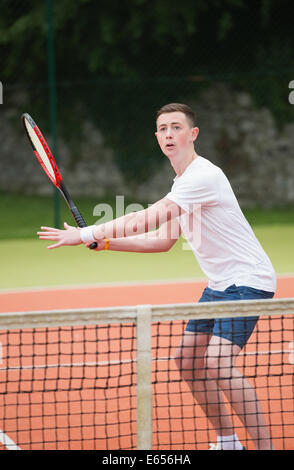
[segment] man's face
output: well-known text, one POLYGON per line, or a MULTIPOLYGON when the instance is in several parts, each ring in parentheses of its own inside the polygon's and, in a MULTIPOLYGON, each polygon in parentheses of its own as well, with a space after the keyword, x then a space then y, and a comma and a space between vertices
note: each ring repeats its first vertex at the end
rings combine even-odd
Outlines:
POLYGON ((157 124, 157 131, 155 134, 162 151, 167 157, 171 157, 175 155, 182 154, 186 151, 190 151, 194 146, 193 142, 194 142, 199 132, 198 128, 191 128, 189 123, 184 113, 180 112, 173 112, 162 114, 158 117, 157 124))

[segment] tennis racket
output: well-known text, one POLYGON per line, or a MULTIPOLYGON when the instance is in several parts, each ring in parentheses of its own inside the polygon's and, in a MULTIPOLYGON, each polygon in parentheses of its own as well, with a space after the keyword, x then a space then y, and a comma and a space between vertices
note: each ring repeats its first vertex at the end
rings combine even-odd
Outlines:
MULTIPOLYGON (((32 118, 27 112, 22 115, 22 121, 29 140, 33 148, 34 153, 46 174, 54 185, 60 192, 69 208, 79 228, 86 227, 87 225, 81 214, 75 205, 69 194, 49 147, 45 139, 40 130, 32 118)), ((90 246, 90 249, 94 249, 97 247, 97 243, 93 242, 90 246)))

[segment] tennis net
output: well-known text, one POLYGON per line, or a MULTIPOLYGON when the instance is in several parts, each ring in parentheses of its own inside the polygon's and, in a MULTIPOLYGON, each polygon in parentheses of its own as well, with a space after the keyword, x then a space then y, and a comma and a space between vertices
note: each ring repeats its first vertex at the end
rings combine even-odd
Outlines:
POLYGON ((294 299, 273 299, 209 303, 142 306, 114 308, 11 313, 0 314, 0 449, 44 450, 109 449, 205 450, 217 439, 216 426, 225 426, 224 407, 242 444, 248 449, 256 449, 256 441, 264 442, 264 433, 269 431, 275 449, 294 449, 294 416, 293 385, 294 349, 293 337, 294 299), (208 362, 204 343, 198 347, 178 348, 188 319, 240 318, 258 316, 259 320, 246 346, 239 354, 234 369, 230 365, 231 353, 221 354, 225 362, 214 356, 213 349, 209 357, 214 359, 215 371, 208 362), (254 430, 254 418, 259 422, 254 430))

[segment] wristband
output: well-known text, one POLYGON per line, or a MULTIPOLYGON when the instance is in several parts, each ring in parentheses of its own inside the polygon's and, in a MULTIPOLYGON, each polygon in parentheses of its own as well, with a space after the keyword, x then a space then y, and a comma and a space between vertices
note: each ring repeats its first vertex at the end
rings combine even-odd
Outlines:
POLYGON ((108 250, 109 248, 109 239, 105 238, 107 239, 104 239, 104 250, 108 250))
POLYGON ((80 233, 81 241, 84 243, 94 242, 95 240, 93 233, 93 231, 94 225, 90 226, 89 226, 81 228, 80 233))

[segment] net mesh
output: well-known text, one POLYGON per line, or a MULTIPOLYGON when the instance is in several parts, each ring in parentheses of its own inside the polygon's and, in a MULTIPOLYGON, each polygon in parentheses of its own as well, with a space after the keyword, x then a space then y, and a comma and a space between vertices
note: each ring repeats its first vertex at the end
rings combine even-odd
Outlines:
MULTIPOLYGON (((264 432, 269 431, 275 449, 294 449, 293 367, 294 362, 293 326, 294 300, 287 300, 287 306, 281 300, 259 301, 258 308, 263 311, 246 346, 236 358, 236 368, 230 365, 232 353, 213 355, 213 349, 208 356, 207 346, 179 347, 188 319, 207 314, 211 320, 210 306, 198 304, 150 307, 152 322, 150 329, 152 334, 151 347, 149 352, 144 350, 144 345, 137 344, 140 337, 136 316, 139 313, 133 307, 122 309, 112 318, 113 309, 92 311, 90 316, 82 312, 41 312, 35 314, 2 314, 0 321, 0 446, 2 449, 137 449, 138 434, 145 424, 138 424, 137 406, 148 408, 148 403, 138 403, 138 387, 150 385, 150 394, 152 390, 152 449, 208 449, 210 443, 216 443, 216 424, 224 425, 224 405, 229 419, 245 448, 256 449, 256 440, 263 442, 264 432), (144 361, 152 360, 152 377, 144 376, 145 384, 138 384, 138 352, 143 345, 144 361), (253 430, 252 418, 258 416, 258 427, 253 430), (240 412, 240 405, 250 407, 240 412), (237 382, 233 382, 237 370, 237 382)), ((231 310, 236 302, 229 302, 231 310)), ((250 300, 247 308, 250 316, 250 300)))
POLYGON ((264 444, 264 425, 259 418, 257 427, 250 415, 259 415, 258 401, 275 449, 294 449, 293 364, 293 316, 261 317, 247 345, 240 353, 235 362, 239 375, 235 379, 235 373, 230 363, 231 356, 230 349, 224 353, 223 363, 218 355, 219 349, 203 357, 204 350, 200 347, 178 347, 185 326, 184 322, 156 323, 154 353, 157 359, 154 363, 153 372, 154 400, 154 447, 160 449, 190 449, 207 450, 210 443, 216 443, 217 439, 216 425, 220 427, 222 431, 226 431, 226 421, 219 419, 227 413, 233 425, 234 431, 244 446, 249 449, 253 449, 264 444), (253 442, 248 431, 250 424, 254 427, 253 431, 257 436, 257 443, 253 442), (248 383, 255 390, 256 396, 248 388, 248 383), (178 350, 177 365, 174 356, 178 350), (248 412, 244 413, 244 406, 248 407, 248 412), (208 412, 213 423, 207 419, 208 412), (220 389, 222 398, 216 393, 220 389))
POLYGON ((131 448, 135 447, 136 399, 135 328, 135 324, 84 326, 52 328, 39 328, 20 330, 10 330, 1 334, 2 349, 1 384, 0 392, 1 407, 3 411, 1 429, 16 443, 25 449, 52 449, 131 448))

